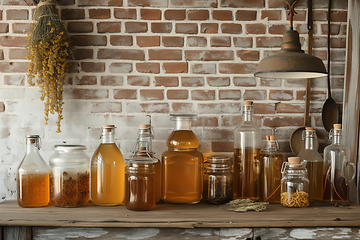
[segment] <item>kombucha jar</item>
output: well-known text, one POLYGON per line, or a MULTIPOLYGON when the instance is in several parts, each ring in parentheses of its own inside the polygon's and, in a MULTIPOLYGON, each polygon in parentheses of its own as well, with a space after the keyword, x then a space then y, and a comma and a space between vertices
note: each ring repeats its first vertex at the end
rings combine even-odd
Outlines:
POLYGON ((158 159, 147 158, 141 157, 133 157, 135 158, 126 159, 125 176, 125 205, 127 209, 134 210, 152 210, 155 206, 155 186, 156 182, 155 175, 155 165, 158 161, 158 159))
POLYGON ((299 157, 288 157, 288 162, 284 162, 281 170, 282 174, 281 187, 281 204, 286 207, 305 207, 309 206, 310 199, 309 198, 309 180, 307 177, 306 161, 301 163, 299 157))
POLYGON ((92 157, 91 162, 91 200, 96 205, 110 206, 113 205, 124 205, 125 185, 125 164, 123 156, 121 152, 115 143, 115 125, 104 125, 102 129, 101 142, 92 157))
POLYGON ((234 147, 233 170, 233 176, 234 180, 233 185, 233 199, 243 199, 245 198, 253 200, 259 200, 259 157, 261 149, 261 135, 260 128, 256 126, 253 120, 253 114, 252 101, 244 101, 242 122, 234 128, 234 147))
POLYGON ((49 178, 49 168, 48 166, 39 153, 41 140, 39 135, 26 135, 26 154, 23 159, 19 166, 17 173, 17 202, 20 207, 43 207, 48 205, 50 199, 49 178))
POLYGON ((350 162, 350 149, 343 145, 342 139, 342 135, 341 124, 334 124, 334 128, 330 132, 330 139, 332 140, 332 144, 324 148, 324 187, 323 200, 329 202, 348 202, 349 198, 349 183, 354 179, 356 171, 356 167, 354 163, 350 162))
POLYGON ((199 140, 191 129, 191 121, 198 115, 194 114, 170 114, 171 120, 175 120, 175 129, 169 136, 166 141, 168 148, 162 155, 162 200, 171 203, 190 203, 194 204, 199 202, 202 197, 202 180, 203 170, 202 166, 203 162, 203 157, 201 152, 197 151, 197 147, 199 146, 199 140))
POLYGON ((59 207, 77 207, 86 205, 88 202, 90 197, 89 192, 90 184, 89 180, 90 166, 90 159, 85 153, 86 147, 82 145, 55 145, 54 149, 55 153, 49 158, 50 170, 50 203, 59 207))
POLYGON ((271 135, 272 136, 266 136, 267 140, 267 146, 261 150, 260 159, 260 180, 259 184, 260 192, 260 201, 263 201, 271 203, 280 203, 281 179, 282 178, 281 171, 281 167, 284 161, 284 156, 278 152, 279 147, 275 136, 271 135))
POLYGON ((157 159, 157 163, 154 163, 155 167, 155 202, 158 203, 161 199, 161 176, 162 170, 161 165, 161 161, 155 157, 155 153, 152 150, 152 141, 154 137, 153 132, 153 130, 150 124, 141 124, 140 126, 139 124, 139 129, 137 141, 135 148, 134 152, 133 150, 134 157, 141 157, 145 159, 148 158, 157 159))
POLYGON ((233 175, 231 171, 232 167, 229 157, 223 156, 208 156, 204 164, 204 176, 203 183, 204 181, 203 190, 203 198, 206 203, 213 204, 224 204, 232 200, 232 187, 233 175))
POLYGON ((315 129, 310 127, 306 127, 302 134, 303 143, 303 147, 298 157, 300 157, 301 161, 306 162, 306 166, 308 175, 308 178, 310 182, 309 190, 310 198, 311 202, 323 201, 323 168, 324 162, 322 157, 319 153, 317 149, 318 149, 318 142, 316 133, 315 129))

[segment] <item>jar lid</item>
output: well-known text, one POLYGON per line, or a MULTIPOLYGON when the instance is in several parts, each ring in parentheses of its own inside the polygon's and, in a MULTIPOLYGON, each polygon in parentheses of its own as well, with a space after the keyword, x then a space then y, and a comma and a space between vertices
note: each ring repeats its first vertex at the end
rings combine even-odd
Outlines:
POLYGON ((207 161, 215 163, 221 163, 227 161, 231 160, 230 159, 230 158, 224 155, 216 155, 212 156, 208 156, 206 159, 206 161, 207 161))
POLYGON ((159 160, 155 158, 151 158, 139 156, 133 156, 135 157, 127 158, 125 160, 126 163, 143 164, 153 164, 158 162, 159 160))
POLYGON ((26 138, 40 138, 40 136, 38 135, 26 135, 26 138))
POLYGON ((70 152, 76 150, 86 150, 86 146, 82 145, 55 145, 54 148, 55 151, 61 151, 70 152))

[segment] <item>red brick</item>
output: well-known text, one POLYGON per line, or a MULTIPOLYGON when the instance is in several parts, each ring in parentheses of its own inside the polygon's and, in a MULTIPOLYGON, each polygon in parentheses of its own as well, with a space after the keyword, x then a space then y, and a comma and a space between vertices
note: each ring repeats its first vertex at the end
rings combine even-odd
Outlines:
POLYGON ((243 21, 255 21, 257 18, 257 11, 249 10, 238 10, 236 13, 236 20, 243 21))
POLYGON ((144 8, 140 10, 141 15, 141 19, 148 20, 161 20, 161 10, 159 9, 148 9, 144 8))
POLYGON ((128 76, 127 78, 127 82, 129 85, 136 86, 150 86, 150 81, 149 77, 145 76, 128 76))
POLYGON ((213 10, 212 15, 213 19, 218 20, 233 20, 232 13, 232 11, 228 10, 213 10))
POLYGON ((136 9, 118 8, 116 9, 114 9, 114 17, 118 19, 136 19, 136 9))
POLYGON ((200 63, 196 64, 192 64, 191 68, 191 72, 195 74, 216 74, 216 64, 200 63))
POLYGON ((276 24, 269 27, 269 33, 272 34, 282 34, 286 31, 288 30, 288 25, 286 24, 276 24))
POLYGON ((225 87, 230 86, 230 78, 228 77, 209 77, 208 76, 207 81, 209 85, 209 86, 216 87, 225 87))
POLYGON ((27 43, 27 39, 24 37, 6 36, 0 36, 0 46, 7 47, 25 47, 27 43))
POLYGON ((253 43, 253 39, 250 37, 234 37, 233 39, 235 48, 236 47, 247 48, 251 48, 253 44, 251 43, 253 43))
POLYGON ((136 60, 145 60, 145 55, 143 50, 120 49, 119 49, 99 49, 98 52, 98 59, 117 59, 136 60))
POLYGON ((141 100, 146 101, 159 100, 163 100, 164 98, 164 90, 159 90, 149 89, 143 90, 144 89, 140 90, 140 94, 141 100))
POLYGON ((241 97, 241 91, 239 90, 219 90, 219 100, 239 100, 241 97))
POLYGON ((130 63, 124 63, 114 62, 116 63, 111 63, 109 67, 110 72, 115 73, 128 73, 132 72, 133 68, 132 70, 132 64, 130 63))
POLYGON ((81 66, 82 71, 87 72, 104 72, 105 70, 105 63, 99 62, 83 62, 82 61, 81 66))
MULTIPOLYGON (((307 15, 305 10, 297 10, 295 11, 299 14, 295 14, 293 20, 296 21, 305 21, 306 19, 306 15, 307 15)), ((288 20, 289 22, 290 18, 289 15, 286 15, 286 20, 288 20)))
MULTIPOLYGON (((23 75, 5 75, 4 78, 4 85, 22 86, 26 85, 25 84, 25 76, 23 75)), ((0 112, 4 112, 4 105, 2 101, 0 104, 0 112)))
POLYGON ((72 43, 75 46, 106 46, 107 42, 107 40, 106 36, 92 35, 71 35, 72 43))
POLYGON ((315 9, 317 10, 313 10, 313 20, 316 21, 326 21, 327 19, 328 11, 326 10, 319 10, 315 9))
POLYGON ((197 87, 204 86, 204 78, 202 77, 182 77, 181 80, 181 86, 186 87, 197 87))
POLYGON ((253 106, 254 114, 275 114, 275 104, 269 103, 254 103, 253 106))
POLYGON ((22 49, 9 49, 9 59, 21 59, 25 60, 28 55, 28 50, 22 49))
POLYGON ((215 90, 192 90, 191 93, 191 99, 194 100, 207 101, 211 100, 215 100, 215 90))
POLYGON ((188 10, 188 19, 191 20, 208 20, 209 18, 209 11, 207 10, 188 10))
POLYGON ((4 60, 4 53, 2 49, 0 49, 0 60, 4 60))
MULTIPOLYGON (((102 86, 122 86, 123 84, 123 77, 121 76, 115 76, 107 75, 105 76, 101 76, 100 82, 102 86)), ((114 95, 115 97, 115 94, 114 95)))
POLYGON ((256 78, 254 77, 234 77, 233 80, 235 86, 248 87, 255 87, 256 85, 256 78))
POLYGON ((259 47, 280 47, 282 43, 282 37, 256 37, 256 46, 259 47))
POLYGON ((177 23, 175 27, 175 32, 177 33, 194 34, 198 33, 198 25, 195 23, 177 23))
POLYGON ((243 95, 243 98, 247 100, 266 100, 266 90, 250 90, 246 89, 243 95))
POLYGON ((275 87, 280 87, 282 82, 282 80, 280 79, 260 79, 260 86, 275 87))
POLYGON ((269 21, 274 20, 281 20, 281 10, 262 10, 261 13, 261 19, 263 19, 267 18, 269 21))
POLYGON ((327 37, 315 36, 314 35, 313 42, 313 46, 314 48, 318 48, 327 47, 327 37))
POLYGON ((93 31, 93 23, 91 22, 69 22, 68 24, 68 28, 67 28, 70 33, 89 33, 93 31))
POLYGON ((96 76, 83 76, 80 78, 76 77, 76 85, 96 85, 97 83, 97 81, 96 76))
MULTIPOLYGON (((228 115, 222 115, 221 118, 222 126, 231 127, 233 127, 239 125, 242 121, 242 116, 240 115, 232 115, 226 116, 228 115)), ((239 108, 240 110, 240 106, 239 104, 239 108)))
POLYGON ((183 100, 188 99, 188 91, 186 90, 178 90, 180 89, 172 90, 171 89, 167 91, 167 98, 170 100, 183 100))
POLYGON ((187 73, 188 71, 188 66, 187 62, 164 62, 163 65, 163 69, 165 73, 187 73))
POLYGON ((220 73, 229 74, 249 74, 254 73, 257 67, 257 64, 249 63, 244 64, 242 63, 219 63, 219 71, 220 73))
POLYGON ((110 9, 89 9, 89 15, 91 19, 107 19, 111 17, 110 9))
POLYGON ((185 56, 186 60, 192 60, 211 61, 217 61, 228 60, 232 60, 234 59, 233 54, 233 52, 229 50, 222 50, 224 51, 218 50, 189 50, 185 51, 185 56))
POLYGON ((166 10, 164 13, 165 19, 170 20, 184 20, 186 17, 186 10, 176 10, 172 9, 170 10, 166 10))
POLYGON ((242 32, 242 28, 241 24, 227 23, 223 23, 225 24, 221 24, 221 29, 222 33, 237 34, 241 34, 242 32))
POLYGON ((257 61, 259 60, 259 56, 260 54, 258 50, 238 50, 237 53, 237 55, 241 60, 246 61, 257 61))
POLYGON ((146 22, 126 22, 125 25, 125 32, 128 33, 143 33, 147 32, 148 29, 147 24, 146 22))
POLYGON ((182 51, 180 50, 175 50, 153 49, 149 49, 148 54, 149 52, 149 60, 182 60, 182 51))
MULTIPOLYGON (((325 100, 327 95, 326 96, 326 91, 311 91, 310 96, 310 100, 315 101, 323 101, 325 100)), ((296 100, 305 100, 305 91, 296 91, 296 100)))
MULTIPOLYGON (((330 29, 331 30, 330 33, 332 35, 338 35, 340 32, 340 24, 331 24, 330 29)), ((321 24, 321 31, 323 35, 328 34, 328 24, 321 24)))
POLYGON ((179 86, 179 82, 178 77, 172 76, 164 76, 166 77, 161 76, 157 76, 156 78, 155 76, 155 86, 158 87, 164 86, 165 87, 175 87, 179 86))
MULTIPOLYGON (((12 29, 13 33, 29 34, 33 29, 33 27, 28 23, 13 23, 12 25, 12 29)), ((3 24, 6 25, 6 32, 3 33, 7 33, 9 31, 8 26, 8 24, 3 24)), ((2 32, 2 27, 0 27, 0 32, 2 32)), ((0 26, 2 26, 1 24, 0 26)))
POLYGON ((216 23, 202 23, 201 26, 201 33, 209 34, 218 33, 218 24, 216 23))
POLYGON ((276 103, 276 112, 279 113, 304 113, 305 106, 303 105, 305 104, 291 103, 285 103, 280 102, 276 103))
POLYGON ((154 33, 170 33, 172 30, 172 24, 170 23, 163 22, 159 23, 151 23, 151 31, 154 33))
POLYGON ((193 104, 191 103, 187 103, 175 102, 171 104, 173 112, 182 113, 190 113, 194 112, 193 108, 193 104))
POLYGON ((83 9, 62 9, 61 12, 61 16, 62 20, 72 20, 85 19, 85 10, 83 9))
POLYGON ((136 63, 136 68, 138 72, 143 73, 149 73, 156 74, 160 73, 160 64, 158 63, 149 63, 145 62, 143 63, 136 63))
POLYGON ((303 124, 303 116, 300 117, 296 116, 290 116, 266 117, 265 115, 264 120, 264 126, 272 127, 276 127, 295 126, 302 126, 303 124))
POLYGON ((168 1, 158 0, 128 0, 128 5, 130 6, 134 6, 151 7, 168 7, 167 2, 168 1))
POLYGON ((106 99, 109 97, 109 93, 108 90, 104 89, 81 89, 75 88, 77 89, 66 89, 68 90, 64 92, 65 94, 64 98, 75 99, 106 99))
POLYGON ((219 36, 215 37, 211 37, 210 39, 210 43, 211 47, 230 47, 231 45, 231 38, 229 37, 222 36, 219 36))
POLYGON ((332 22, 347 22, 347 11, 331 11, 331 13, 330 18, 332 22))
POLYGON ((251 0, 240 0, 242 1, 236 0, 221 0, 220 2, 220 6, 223 7, 243 8, 261 8, 265 7, 265 1, 263 0, 255 0, 257 1, 251 0))
POLYGON ((123 0, 78 0, 78 6, 122 6, 123 4, 123 0))
POLYGON ((206 47, 207 45, 207 41, 205 37, 197 36, 190 36, 192 37, 187 37, 187 46, 190 47, 206 47))
POLYGON ((253 24, 246 24, 246 33, 249 34, 264 34, 265 32, 265 25, 261 23, 257 23, 253 24))
POLYGON ((137 43, 137 45, 140 47, 149 47, 160 46, 160 36, 138 36, 136 37, 137 43))
POLYGON ((137 90, 135 89, 117 89, 113 90, 114 99, 137 99, 137 90))
POLYGON ((293 91, 289 90, 270 90, 269 95, 269 99, 272 100, 284 101, 288 101, 293 99, 293 91))
POLYGON ((343 38, 331 38, 330 43, 332 48, 346 48, 346 39, 345 37, 343 38))
POLYGON ((117 33, 121 32, 121 23, 119 22, 101 22, 97 23, 98 34, 99 33, 117 33))
POLYGON ((28 10, 23 9, 19 10, 11 9, 6 11, 6 20, 28 20, 29 18, 29 14, 28 10))
POLYGON ((183 47, 184 45, 184 38, 182 37, 169 37, 163 36, 162 39, 162 43, 164 47, 183 47))

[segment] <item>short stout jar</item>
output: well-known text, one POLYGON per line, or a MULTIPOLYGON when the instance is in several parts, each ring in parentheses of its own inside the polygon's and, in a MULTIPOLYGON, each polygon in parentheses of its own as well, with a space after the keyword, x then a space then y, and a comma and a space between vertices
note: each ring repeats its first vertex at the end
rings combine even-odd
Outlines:
POLYGON ((229 157, 223 156, 208 156, 204 164, 203 193, 203 198, 206 203, 213 204, 223 204, 228 202, 232 200, 233 190, 232 184, 233 182, 233 175, 231 171, 232 165, 229 157))
POLYGON ((155 182, 156 184, 155 175, 155 165, 158 161, 158 159, 145 157, 132 157, 134 158, 125 159, 125 205, 127 209, 132 210, 152 210, 155 206, 155 182))

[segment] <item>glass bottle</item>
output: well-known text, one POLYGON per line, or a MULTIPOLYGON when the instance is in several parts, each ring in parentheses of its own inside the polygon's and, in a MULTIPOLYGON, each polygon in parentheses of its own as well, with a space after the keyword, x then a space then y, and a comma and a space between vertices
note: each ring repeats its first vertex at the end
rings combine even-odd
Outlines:
POLYGON ((342 135, 341 124, 334 124, 334 128, 330 132, 330 139, 332 139, 332 144, 324 148, 324 189, 323 200, 331 202, 348 202, 349 198, 349 191, 348 186, 350 182, 354 179, 356 171, 356 167, 354 163, 350 162, 350 149, 342 144, 342 135))
POLYGON ((125 205, 127 209, 134 210, 152 210, 155 206, 155 181, 156 183, 155 174, 155 165, 159 160, 146 157, 134 157, 126 160, 125 175, 125 205))
POLYGON ((49 168, 48 166, 41 156, 39 152, 40 148, 40 139, 39 135, 26 135, 26 154, 19 166, 17 173, 17 202, 20 207, 43 207, 48 205, 50 197, 49 178, 49 168))
POLYGON ((232 167, 229 157, 223 156, 208 156, 204 164, 204 173, 203 198, 207 203, 212 204, 223 204, 229 202, 232 198, 233 191, 232 190, 233 175, 231 171, 232 167))
POLYGON ((152 139, 154 138, 153 131, 151 125, 147 124, 140 124, 139 129, 137 141, 134 152, 133 151, 134 157, 139 157, 157 159, 158 161, 154 164, 155 166, 155 202, 158 203, 161 199, 161 172, 162 172, 160 160, 155 157, 155 153, 152 150, 152 139))
POLYGON ((289 157, 288 162, 284 162, 281 170, 282 174, 281 187, 281 204, 286 207, 305 207, 309 206, 310 199, 309 198, 309 180, 307 176, 306 162, 300 163, 300 157, 289 157))
POLYGON ((261 149, 261 135, 260 128, 256 126, 252 119, 253 117, 252 101, 244 101, 243 112, 243 120, 234 130, 234 148, 233 171, 234 182, 233 183, 233 199, 241 199, 246 198, 254 200, 259 200, 259 161, 258 161, 261 149))
POLYGON ((95 152, 91 160, 91 199, 94 204, 107 206, 114 205, 120 205, 124 203, 125 185, 125 164, 123 156, 119 149, 115 143, 115 125, 104 125, 102 130, 101 143, 95 152))
POLYGON ((197 151, 197 147, 199 146, 199 140, 191 129, 191 121, 198 115, 194 114, 170 114, 171 120, 175 120, 175 130, 168 136, 166 143, 169 149, 162 154, 162 200, 166 202, 175 203, 198 203, 202 197, 202 177, 203 171, 202 167, 203 161, 203 157, 201 152, 197 151))
POLYGON ((310 182, 310 201, 322 201, 323 197, 323 168, 324 162, 322 157, 319 153, 317 149, 318 149, 318 142, 316 133, 315 129, 310 127, 306 127, 302 134, 303 143, 303 147, 298 157, 300 157, 301 161, 305 161, 308 174, 308 178, 310 182))
POLYGON ((284 161, 284 156, 278 152, 279 147, 275 136, 271 135, 272 136, 266 136, 267 140, 267 146, 261 150, 260 159, 260 179, 259 184, 260 194, 260 201, 263 201, 271 203, 280 203, 280 190, 282 174, 281 173, 281 167, 284 161))

